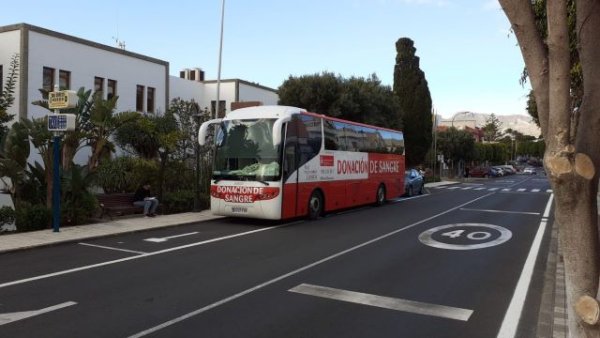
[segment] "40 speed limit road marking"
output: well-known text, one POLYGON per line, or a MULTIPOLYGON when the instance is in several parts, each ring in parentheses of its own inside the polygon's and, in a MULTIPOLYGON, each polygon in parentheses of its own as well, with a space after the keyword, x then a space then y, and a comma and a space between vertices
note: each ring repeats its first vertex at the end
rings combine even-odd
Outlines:
POLYGON ((441 249, 458 250, 467 250, 480 249, 489 247, 499 245, 509 240, 512 236, 511 231, 500 226, 490 224, 478 223, 457 223, 455 224, 449 224, 435 227, 424 232, 419 235, 419 240, 425 245, 441 249))

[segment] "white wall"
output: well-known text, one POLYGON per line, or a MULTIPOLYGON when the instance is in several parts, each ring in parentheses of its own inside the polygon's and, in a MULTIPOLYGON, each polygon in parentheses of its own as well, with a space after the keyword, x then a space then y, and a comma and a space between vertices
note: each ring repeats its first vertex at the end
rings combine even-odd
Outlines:
MULTIPOLYGON (((236 101, 236 80, 225 80, 220 83, 220 94, 219 101, 225 101, 226 113, 230 112, 231 108, 231 103, 236 101)), ((208 107, 210 112, 211 106, 211 101, 216 101, 216 91, 217 86, 216 82, 209 82, 205 84, 205 89, 203 95, 203 99, 201 107, 208 107)))
MULTIPOLYGON (((16 30, 0 33, 0 63, 3 67, 2 84, 2 91, 4 88, 6 83, 6 79, 9 71, 11 58, 16 54, 20 54, 20 30, 16 30)), ((20 82, 18 76, 14 95, 15 100, 12 106, 8 110, 8 114, 16 115, 14 120, 18 120, 19 102, 20 97, 19 88, 20 82)))
POLYGON ((204 84, 200 82, 184 79, 174 76, 169 76, 170 95, 169 102, 176 98, 179 98, 185 101, 189 101, 193 100, 199 104, 203 109, 205 105, 200 104, 205 100, 203 96, 204 88, 204 84))
POLYGON ((105 78, 105 87, 108 79, 117 80, 117 94, 119 98, 116 111, 136 110, 136 85, 155 88, 155 112, 162 112, 166 110, 165 104, 166 86, 166 66, 137 58, 74 42, 30 31, 29 40, 29 75, 28 79, 29 101, 28 113, 29 117, 38 117, 46 115, 48 111, 30 104, 33 101, 41 99, 41 95, 38 90, 43 85, 43 67, 55 68, 55 83, 58 83, 58 74, 61 69, 71 72, 71 90, 77 90, 81 87, 93 90, 95 76, 105 78))
POLYGON ((278 101, 278 94, 272 91, 268 90, 258 87, 246 84, 247 83, 240 82, 239 89, 239 96, 238 101, 261 101, 265 105, 277 105, 278 101))

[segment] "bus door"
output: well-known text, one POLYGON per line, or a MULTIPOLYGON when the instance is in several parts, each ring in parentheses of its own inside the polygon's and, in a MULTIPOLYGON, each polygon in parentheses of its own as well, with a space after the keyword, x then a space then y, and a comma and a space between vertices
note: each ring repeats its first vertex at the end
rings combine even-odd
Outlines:
POLYGON ((283 187, 282 210, 282 218, 290 218, 298 216, 298 178, 298 124, 296 119, 293 119, 287 123, 287 127, 285 130, 285 140, 283 152, 283 187))

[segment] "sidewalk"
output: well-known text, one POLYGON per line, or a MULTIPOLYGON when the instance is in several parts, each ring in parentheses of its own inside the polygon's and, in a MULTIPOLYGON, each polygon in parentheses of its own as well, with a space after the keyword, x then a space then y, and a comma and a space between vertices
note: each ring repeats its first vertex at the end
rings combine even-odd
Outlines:
POLYGON ((151 219, 141 216, 136 216, 125 218, 117 218, 100 223, 66 227, 62 227, 59 232, 55 232, 51 229, 36 231, 19 233, 4 235, 0 235, 0 253, 61 243, 78 241, 88 239, 108 236, 118 234, 134 232, 198 222, 218 218, 221 216, 213 216, 209 210, 205 210, 200 212, 192 212, 168 215, 161 215, 151 219))

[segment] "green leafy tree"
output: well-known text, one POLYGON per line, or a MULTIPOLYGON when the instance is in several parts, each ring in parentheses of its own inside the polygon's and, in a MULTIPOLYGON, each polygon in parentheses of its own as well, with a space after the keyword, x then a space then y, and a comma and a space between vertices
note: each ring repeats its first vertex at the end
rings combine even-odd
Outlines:
POLYGON ((14 116, 13 114, 8 114, 8 108, 11 107, 14 102, 14 95, 18 73, 19 67, 19 54, 14 54, 11 59, 5 84, 4 89, 0 91, 0 140, 4 139, 4 137, 8 131, 6 124, 12 120, 14 116))
POLYGON ((8 188, 14 201, 18 198, 18 187, 22 186, 25 176, 25 171, 30 151, 29 135, 26 127, 19 122, 15 122, 2 142, 2 148, 0 152, 0 178, 8 188), (5 176, 10 179, 10 184, 5 180, 5 176))
POLYGON ((498 140, 502 135, 501 130, 502 124, 496 116, 492 113, 486 120, 486 124, 483 127, 484 137, 486 141, 490 142, 498 140))
POLYGON ((306 75, 298 77, 291 76, 278 88, 279 100, 279 104, 295 106, 303 108, 313 112, 333 116, 340 116, 339 108, 337 103, 342 93, 342 78, 332 73, 324 72, 320 74, 306 75))
POLYGON ((324 72, 325 73, 295 77, 290 76, 279 88, 279 104, 301 107, 313 112, 358 122, 396 129, 401 129, 403 123, 399 117, 400 105, 389 86, 384 86, 374 73, 369 78, 353 77, 347 79, 324 72))
POLYGON ((438 133, 438 139, 437 143, 438 151, 441 152, 446 160, 450 161, 451 166, 454 167, 456 162, 463 161, 467 162, 473 160, 476 154, 475 149, 475 142, 472 135, 469 132, 452 127, 444 131, 438 133))
POLYGON ((393 92, 399 98, 401 118, 404 124, 404 134, 406 149, 406 161, 408 166, 412 166, 417 165, 423 162, 427 153, 431 146, 432 138, 432 120, 431 116, 432 108, 432 101, 427 82, 424 73, 420 68, 419 59, 416 55, 416 49, 412 40, 408 38, 400 38, 396 43, 397 57, 394 72, 394 83, 393 92))
POLYGON ((178 143, 182 137, 177 120, 172 112, 168 112, 163 115, 138 115, 138 117, 130 119, 122 125, 116 130, 115 137, 117 144, 123 149, 148 160, 158 160, 160 165, 158 181, 159 179, 158 197, 162 197, 166 167, 176 151, 178 143))

